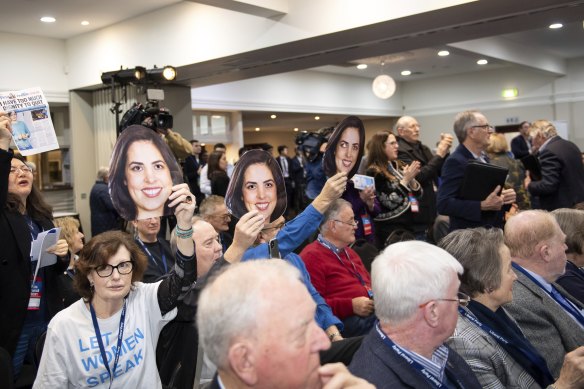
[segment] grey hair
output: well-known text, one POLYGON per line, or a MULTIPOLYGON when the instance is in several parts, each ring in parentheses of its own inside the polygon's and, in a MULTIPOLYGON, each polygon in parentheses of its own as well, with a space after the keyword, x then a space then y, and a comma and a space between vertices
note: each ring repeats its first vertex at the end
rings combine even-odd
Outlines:
POLYGON ((411 116, 401 116, 397 121, 394 126, 394 133, 399 134, 398 130, 401 128, 405 128, 411 121, 416 120, 411 116))
POLYGON ((567 253, 572 254, 572 253, 581 254, 584 252, 584 211, 582 210, 563 208, 552 211, 552 215, 554 216, 560 227, 566 236, 567 253))
POLYGON ((331 220, 337 219, 339 214, 344 207, 348 207, 352 208, 351 203, 343 199, 336 199, 331 203, 329 207, 325 212, 322 219, 319 229, 324 235, 328 230, 328 222, 331 220))
POLYGON ((103 167, 100 167, 97 173, 97 179, 101 181, 106 182, 109 175, 109 168, 105 166, 101 166, 103 167))
POLYGON ((501 248, 504 244, 504 236, 502 230, 498 229, 475 228, 473 229, 464 229, 453 231, 442 239, 439 243, 439 247, 444 249, 456 258, 462 265, 464 269, 464 274, 460 277, 461 281, 460 290, 472 297, 485 293, 490 289, 495 290, 499 288, 501 284, 501 248))
POLYGON ((540 134, 544 139, 549 139, 557 135, 557 131, 553 123, 547 120, 540 119, 533 122, 530 127, 530 135, 534 138, 540 134))
POLYGON ((462 144, 466 140, 467 134, 467 129, 476 123, 476 114, 482 114, 477 110, 468 110, 470 111, 459 112, 455 117, 453 127, 454 132, 457 137, 458 141, 462 144))
POLYGON ((394 325, 399 324, 411 318, 416 312, 420 305, 435 299, 444 298, 451 283, 458 275, 463 273, 463 267, 454 257, 444 250, 433 245, 419 241, 408 241, 393 244, 387 247, 372 263, 372 287, 375 299, 375 312, 381 322, 394 325))
MULTIPOLYGON (((283 293, 292 285, 301 281, 300 271, 285 261, 276 260, 258 260, 239 263, 230 266, 210 283, 205 287, 200 296, 198 304, 197 323, 201 345, 205 353, 212 362, 220 368, 226 368, 228 364, 228 356, 229 348, 238 337, 253 339, 262 335, 257 333, 259 318, 266 317, 266 310, 270 305, 270 297, 276 290, 283 293)), ((279 310, 284 307, 275 307, 279 310)))

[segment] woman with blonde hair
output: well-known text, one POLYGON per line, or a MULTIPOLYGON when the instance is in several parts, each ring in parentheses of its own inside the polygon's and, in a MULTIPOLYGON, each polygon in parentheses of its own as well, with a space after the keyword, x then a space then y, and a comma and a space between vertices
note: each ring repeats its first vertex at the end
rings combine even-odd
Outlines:
POLYGON ((420 170, 420 161, 415 161, 407 165, 397 159, 399 146, 394 134, 387 132, 380 132, 372 136, 368 155, 366 175, 374 177, 376 194, 381 206, 381 211, 374 219, 377 247, 383 249, 388 243, 392 243, 396 240, 402 240, 407 235, 409 239, 414 239, 412 212, 418 212, 418 204, 417 200, 422 194, 421 185, 414 179, 420 170), (392 239, 386 242, 391 235, 392 239))
POLYGON ((79 299, 80 295, 73 289, 73 280, 75 273, 75 263, 78 257, 78 254, 84 246, 84 234, 79 230, 80 226, 80 223, 78 219, 71 217, 62 217, 54 220, 55 226, 61 228, 60 237, 66 241, 69 247, 70 259, 68 267, 59 278, 59 289, 63 302, 65 308, 69 306, 79 299))
POLYGON ((490 159, 490 163, 505 168, 509 170, 508 176, 506 182, 506 187, 513 188, 517 194, 516 202, 519 209, 524 210, 531 208, 531 203, 528 194, 523 185, 523 182, 525 178, 525 171, 520 162, 509 155, 509 146, 505 135, 500 133, 493 133, 490 138, 489 145, 486 150, 490 159))

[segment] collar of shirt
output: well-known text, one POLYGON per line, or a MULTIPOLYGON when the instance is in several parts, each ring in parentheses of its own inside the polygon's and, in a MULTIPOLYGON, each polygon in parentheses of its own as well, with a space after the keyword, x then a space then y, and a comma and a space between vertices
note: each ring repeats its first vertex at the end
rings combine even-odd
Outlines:
POLYGON ((559 135, 555 135, 557 136, 554 136, 545 141, 540 147, 539 150, 540 152, 544 150, 547 146, 549 142, 553 139, 559 135))
POLYGON ((344 250, 341 248, 339 248, 323 237, 322 234, 319 234, 317 239, 323 241, 320 243, 325 243, 325 248, 327 244, 330 248, 334 249, 335 252, 338 253, 342 252, 344 250))
POLYGON ((519 265, 517 266, 519 266, 532 276, 538 283, 540 287, 541 287, 549 293, 551 293, 552 287, 553 286, 544 279, 544 278, 537 274, 519 265))
POLYGON ((412 351, 406 349, 396 344, 405 354, 420 364, 425 368, 433 375, 443 382, 443 378, 446 365, 448 357, 448 348, 444 345, 442 345, 436 349, 432 355, 432 361, 423 356, 419 354, 412 351))

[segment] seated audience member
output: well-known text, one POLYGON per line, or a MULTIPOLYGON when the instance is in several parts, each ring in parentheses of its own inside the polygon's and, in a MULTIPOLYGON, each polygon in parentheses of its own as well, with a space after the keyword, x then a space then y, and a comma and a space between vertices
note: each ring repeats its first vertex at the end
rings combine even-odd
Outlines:
POLYGON ((158 281, 170 271, 174 266, 175 261, 169 243, 164 239, 157 237, 161 226, 160 221, 160 217, 152 217, 150 218, 134 221, 132 223, 135 229, 135 239, 139 246, 146 256, 148 260, 148 265, 143 277, 142 281, 146 283, 150 283, 158 281))
POLYGON ((139 282, 147 266, 147 260, 129 234, 117 231, 105 232, 92 239, 82 250, 76 266, 75 286, 83 298, 56 315, 49 324, 42 356, 34 388, 64 388, 69 387, 110 386, 132 388, 162 388, 155 362, 155 350, 161 329, 178 314, 175 307, 185 291, 195 280, 196 274, 192 236, 193 232, 190 222, 195 206, 187 184, 173 185, 173 191, 169 197, 169 206, 173 207, 179 227, 175 271, 169 277, 158 283, 146 284, 139 282))
POLYGON ((91 190, 90 195, 91 230, 92 236, 95 236, 105 231, 114 230, 120 230, 122 222, 118 213, 115 209, 108 189, 109 171, 109 167, 102 167, 98 170, 97 179, 91 190))
POLYGON ((316 306, 302 282, 298 270, 283 261, 277 260, 245 262, 231 266, 214 280, 202 291, 198 306, 197 323, 204 352, 218 368, 218 373, 211 384, 210 388, 288 388, 293 389, 316 388, 373 388, 367 382, 351 375, 341 363, 320 366, 319 351, 326 349, 331 345, 325 334, 314 320, 316 306))
POLYGON ((566 252, 565 235, 552 215, 544 211, 532 210, 522 212, 509 219, 505 227, 505 240, 510 250, 514 268, 518 278, 513 287, 513 301, 505 307, 517 322, 527 338, 545 359, 554 377, 558 376, 566 354, 584 344, 584 317, 581 312, 582 306, 569 294, 553 283, 564 273, 566 265, 566 252))
POLYGON ((320 233, 317 240, 306 246, 300 254, 310 275, 313 285, 344 324, 343 336, 348 337, 366 334, 372 328, 375 321, 373 298, 370 277, 357 253, 348 246, 355 241, 355 232, 357 224, 351 203, 343 199, 339 199, 334 201, 326 212, 320 226, 320 233))
MULTIPOLYGON (((315 319, 318 324, 326 333, 333 345, 327 350, 321 352, 321 362, 342 362, 348 365, 350 362, 354 353, 361 344, 362 337, 343 339, 340 332, 343 328, 342 322, 333 314, 331 309, 312 284, 309 274, 300 256, 294 253, 291 253, 282 258, 287 262, 298 269, 301 274, 303 282, 317 306, 315 315, 315 319)), ((282 216, 273 222, 267 225, 263 228, 258 236, 258 243, 267 243, 276 236, 279 231, 284 225, 285 220, 282 216)))
POLYGON ((584 201, 584 167, 581 152, 577 145, 560 137, 553 123, 546 120, 538 120, 531 123, 531 134, 535 145, 539 145, 538 159, 541 167, 541 180, 531 181, 529 175, 525 181, 525 186, 532 196, 538 196, 541 208, 550 211, 560 208, 569 208, 580 202, 584 201))
POLYGON ((584 384, 584 347, 572 352, 571 357, 567 357, 557 382, 551 374, 544 358, 525 337, 515 321, 510 316, 502 306, 512 300, 512 286, 517 277, 512 267, 510 252, 504 242, 504 235, 500 229, 475 228, 454 231, 440 242, 440 246, 454 256, 463 266, 460 290, 472 297, 467 307, 459 307, 459 316, 457 326, 453 336, 447 341, 448 345, 461 355, 470 366, 483 388, 520 388, 547 387, 552 384, 557 388, 569 387, 574 383, 584 384))
POLYGON ((84 234, 79 231, 80 223, 78 219, 71 217, 62 217, 54 220, 55 227, 61 228, 61 238, 66 240, 69 250, 70 259, 68 267, 59 278, 60 283, 59 288, 63 301, 64 307, 65 308, 69 306, 81 298, 79 294, 73 289, 73 280, 75 272, 75 263, 78 258, 78 254, 84 246, 84 234))
MULTIPOLYGON (((347 183, 347 175, 344 173, 338 173, 327 180, 322 190, 310 205, 294 219, 286 223, 285 225, 276 236, 279 244, 279 250, 282 258, 293 251, 316 232, 326 210, 330 207, 333 202, 341 196, 347 183)), ((263 243, 249 248, 244 254, 243 261, 254 259, 270 258, 269 248, 267 243, 263 243)), ((233 179, 242 181, 242 174, 239 178, 235 177, 233 179)))
POLYGON ((223 253, 231 244, 233 239, 229 231, 229 224, 231 220, 231 215, 226 206, 224 197, 215 195, 211 195, 202 202, 199 207, 199 213, 202 218, 213 226, 215 230, 219 235, 220 244, 221 244, 223 253))
POLYGON ((464 181, 465 169, 470 161, 476 161, 488 163, 488 158, 484 152, 489 144, 489 139, 493 131, 493 126, 489 125, 486 117, 478 111, 465 111, 456 115, 454 126, 454 131, 460 144, 446 160, 442 169, 442 184, 438 190, 437 205, 438 213, 450 217, 450 231, 463 228, 486 226, 500 227, 504 225, 505 208, 516 201, 516 195, 514 189, 503 189, 498 186, 482 201, 465 199, 460 197, 460 190, 464 181))
POLYGON ((567 261, 565 273, 557 279, 556 283, 562 287, 569 293, 580 301, 584 305, 584 271, 580 268, 584 267, 584 211, 573 209, 556 209, 552 213, 566 237, 567 252, 566 250, 567 261))
MULTIPOLYGON (((239 262, 243 253, 255 240, 263 224, 263 218, 256 212, 251 212, 242 216, 236 226, 233 242, 223 256, 217 238, 217 233, 210 224, 198 217, 193 217, 191 222, 194 232, 192 238, 195 244, 195 254, 197 261, 197 282, 178 307, 177 317, 164 328, 161 332, 156 353, 157 364, 163 385, 176 388, 192 388, 195 380, 195 367, 197 359, 198 343, 198 333, 196 328, 195 319, 197 308, 197 299, 208 278, 216 271, 230 263, 239 262)), ((201 377, 204 381, 210 381, 216 369, 214 366, 210 366, 205 358, 201 377)), ((171 239, 171 246, 175 252, 178 239, 174 234, 171 239)))
POLYGON ((462 266, 449 254, 443 250, 427 243, 418 241, 408 241, 394 244, 380 254, 372 264, 372 276, 376 310, 379 321, 364 339, 361 347, 355 354, 349 368, 352 373, 367 380, 379 388, 481 388, 470 368, 458 354, 443 343, 452 335, 456 325, 458 305, 468 303, 468 297, 457 293, 460 284, 458 276, 463 271, 462 266))

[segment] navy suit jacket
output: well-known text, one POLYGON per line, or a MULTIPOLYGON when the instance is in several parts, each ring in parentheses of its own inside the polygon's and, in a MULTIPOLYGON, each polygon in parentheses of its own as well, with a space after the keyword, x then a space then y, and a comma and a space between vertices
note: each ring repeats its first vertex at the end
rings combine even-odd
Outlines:
MULTIPOLYGON (((366 380, 379 388, 432 388, 431 384, 425 379, 423 375, 411 366, 386 345, 374 329, 363 339, 362 345, 353 357, 349 369, 353 374, 366 380)), ((445 372, 453 383, 457 381, 457 388, 481 388, 480 384, 467 364, 455 351, 449 348, 448 358, 445 372)))
POLYGON ((511 150, 515 158, 516 159, 520 159, 528 155, 529 155, 529 149, 524 137, 520 134, 519 135, 513 138, 511 142, 511 150))
POLYGON ((535 196, 539 196, 541 208, 550 211, 560 208, 571 208, 576 204, 584 201, 584 167, 582 161, 581 153, 578 147, 573 143, 557 136, 549 140, 548 144, 539 152, 539 157, 542 179, 538 181, 533 181, 529 184, 528 189, 531 194, 535 196))
POLYGON ((458 229, 490 226, 502 228, 504 223, 504 211, 481 211, 480 206, 480 201, 470 200, 466 200, 458 197, 464 178, 464 173, 466 166, 471 160, 475 160, 474 156, 464 145, 460 144, 450 156, 446 160, 442 169, 442 184, 439 188, 437 202, 438 214, 450 216, 450 231, 458 229))

